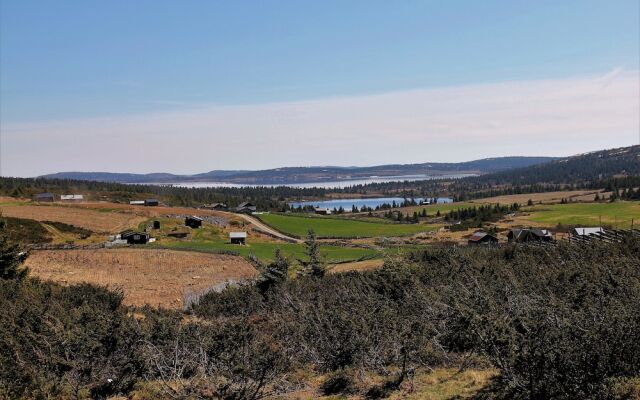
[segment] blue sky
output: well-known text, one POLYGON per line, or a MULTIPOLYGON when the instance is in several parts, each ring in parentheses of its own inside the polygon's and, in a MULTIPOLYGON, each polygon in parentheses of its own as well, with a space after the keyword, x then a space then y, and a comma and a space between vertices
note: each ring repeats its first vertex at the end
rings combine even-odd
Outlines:
MULTIPOLYGON (((606 76, 609 72, 636 77, 639 66, 639 1, 402 1, 275 1, 235 2, 191 1, 45 1, 5 0, 0 3, 0 120, 6 145, 17 159, 18 145, 34 144, 38 134, 27 139, 17 136, 37 123, 39 135, 55 135, 46 129, 58 123, 110 118, 117 133, 120 117, 124 128, 131 119, 220 107, 289 103, 381 95, 406 91, 524 82, 606 76)), ((322 164, 354 164, 330 148, 319 152, 323 159, 296 158, 292 157, 259 158, 250 167, 275 167, 283 163, 297 165, 328 160, 322 164)), ((58 164, 51 159, 31 172, 3 162, 3 171, 24 175, 74 166, 58 164)), ((236 167, 231 159, 216 163, 170 166, 183 172, 236 167)), ((426 148, 422 153, 413 154, 407 162, 420 161, 416 158, 458 157, 426 148)), ((356 163, 373 164, 387 160, 383 153, 355 159, 356 163)), ((611 146, 630 144, 632 129, 630 125, 611 146)), ((489 156, 487 149, 465 152, 464 157, 489 156)), ((107 167, 106 158, 103 164, 79 163, 76 169, 107 167)), ((495 154, 527 150, 513 147, 495 148, 495 154)), ((175 146, 168 131, 166 140, 156 144, 162 148, 175 146)), ((334 113, 322 120, 331 135, 334 113)), ((366 136, 366 128, 360 127, 345 135, 366 136)), ((290 135, 304 135, 305 126, 298 126, 290 135)), ((188 133, 177 127, 173 139, 188 133)), ((552 154, 553 148, 541 148, 539 153, 552 154)), ((153 163, 138 169, 156 169, 153 163)), ((43 155, 32 151, 21 156, 43 155)), ((575 151, 587 150, 585 143, 575 151)))

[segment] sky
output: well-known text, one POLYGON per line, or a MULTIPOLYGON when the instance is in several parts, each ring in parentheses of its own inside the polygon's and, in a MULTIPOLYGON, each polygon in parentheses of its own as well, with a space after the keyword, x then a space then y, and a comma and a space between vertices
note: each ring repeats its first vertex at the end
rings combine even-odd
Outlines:
POLYGON ((32 176, 63 171, 151 172, 196 173, 219 169, 260 169, 287 166, 334 165, 373 165, 389 163, 452 162, 506 155, 561 156, 639 143, 640 135, 640 4, 637 0, 577 1, 252 1, 57 1, 1 0, 0 5, 0 176, 32 176))

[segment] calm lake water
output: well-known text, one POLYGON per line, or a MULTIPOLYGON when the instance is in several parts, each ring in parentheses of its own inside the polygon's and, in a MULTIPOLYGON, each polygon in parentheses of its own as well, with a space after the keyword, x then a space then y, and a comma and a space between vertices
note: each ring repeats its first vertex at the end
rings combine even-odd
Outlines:
MULTIPOLYGON (((437 179, 452 179, 473 176, 477 174, 449 174, 447 175, 432 176, 428 175, 407 175, 403 176, 371 177, 360 179, 339 181, 323 182, 302 183, 280 184, 240 184, 221 182, 192 182, 170 183, 163 183, 158 185, 163 185, 179 187, 194 188, 236 187, 238 188, 247 187, 274 187, 283 186, 297 188, 311 188, 340 189, 356 185, 360 185, 372 183, 380 183, 404 181, 413 181, 437 179)), ((157 183, 140 183, 143 184, 159 184, 157 183)))
MULTIPOLYGON (((383 197, 381 198, 351 199, 344 199, 320 201, 315 201, 293 202, 287 203, 292 207, 296 208, 299 206, 309 206, 333 209, 338 209, 341 207, 347 211, 350 211, 354 205, 359 208, 365 206, 374 208, 383 204, 391 204, 395 201, 398 205, 406 199, 399 197, 383 197)), ((437 198, 438 203, 450 203, 454 200, 450 198, 437 198)), ((424 198, 413 198, 417 203, 421 202, 424 198)))

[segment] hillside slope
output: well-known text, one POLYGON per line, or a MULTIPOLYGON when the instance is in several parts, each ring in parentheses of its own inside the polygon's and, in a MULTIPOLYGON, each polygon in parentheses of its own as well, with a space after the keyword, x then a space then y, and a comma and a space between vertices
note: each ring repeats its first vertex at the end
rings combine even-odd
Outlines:
POLYGON ((502 184, 523 185, 531 185, 541 183, 561 184, 565 183, 576 184, 616 177, 640 176, 640 145, 592 152, 555 160, 550 162, 525 167, 502 171, 467 179, 476 183, 496 185, 502 184))

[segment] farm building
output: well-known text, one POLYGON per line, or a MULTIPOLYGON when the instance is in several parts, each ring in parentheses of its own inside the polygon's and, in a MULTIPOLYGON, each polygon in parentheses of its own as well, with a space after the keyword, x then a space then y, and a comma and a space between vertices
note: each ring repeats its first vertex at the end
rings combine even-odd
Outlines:
POLYGON ((206 204, 201 207, 202 209, 213 210, 220 210, 224 211, 228 209, 228 206, 224 203, 214 203, 210 204, 206 204))
POLYGON ((125 240, 129 244, 145 244, 149 242, 151 238, 149 234, 145 232, 127 231, 123 231, 120 235, 121 240, 125 240))
POLYGON ((543 229, 512 229, 508 234, 508 241, 511 242, 521 243, 530 242, 546 242, 553 241, 553 236, 549 230, 543 229))
POLYGON ((604 233, 604 229, 601 227, 576 227, 571 230, 571 235, 574 236, 587 236, 593 234, 595 234, 604 233))
POLYGON ((333 212, 328 208, 314 207, 314 210, 315 214, 324 215, 329 215, 333 212))
POLYGON ((488 245, 497 244, 499 240, 495 236, 483 231, 478 231, 473 234, 468 240, 468 245, 488 245))
POLYGON ((202 225, 202 219, 196 216, 187 216, 185 219, 185 226, 196 229, 196 228, 200 228, 202 225))
POLYGON ((55 201, 55 197, 53 193, 39 193, 34 195, 34 200, 38 202, 51 202, 55 201))
POLYGON ((61 195, 60 198, 61 201, 80 201, 84 200, 84 198, 82 194, 69 194, 65 195, 61 195))
POLYGON ((144 205, 147 206, 157 206, 159 205, 159 201, 156 199, 147 199, 144 201, 144 205))
POLYGON ((242 245, 246 244, 247 233, 245 232, 230 232, 229 236, 231 244, 242 244, 242 245))
POLYGON ((145 201, 143 200, 133 200, 128 203, 131 205, 145 205, 145 201))
POLYGON ((249 202, 243 202, 235 208, 235 212, 240 213, 251 213, 256 211, 257 207, 253 204, 249 202))
POLYGON ((156 230, 161 228, 161 226, 160 221, 156 220, 154 220, 153 223, 153 229, 157 229, 156 230))

